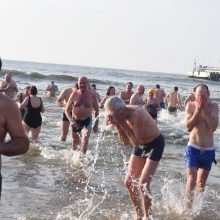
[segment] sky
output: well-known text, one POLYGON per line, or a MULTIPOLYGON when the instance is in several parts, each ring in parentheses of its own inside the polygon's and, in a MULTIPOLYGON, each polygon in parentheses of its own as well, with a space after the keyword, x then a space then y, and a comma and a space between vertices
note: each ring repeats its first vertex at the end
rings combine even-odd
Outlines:
POLYGON ((0 55, 3 59, 77 65, 112 68, 128 69, 149 71, 184 74, 192 69, 194 59, 196 59, 198 64, 207 65, 220 66, 220 0, 0 0, 0 6, 1 10, 0 15, 0 55))

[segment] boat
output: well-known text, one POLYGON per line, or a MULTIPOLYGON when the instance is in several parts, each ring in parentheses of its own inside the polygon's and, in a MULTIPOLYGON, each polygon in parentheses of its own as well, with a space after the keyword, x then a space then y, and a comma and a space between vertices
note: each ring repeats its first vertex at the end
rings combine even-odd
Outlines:
POLYGON ((206 80, 219 81, 220 79, 220 67, 216 67, 208 66, 198 65, 197 67, 196 62, 196 60, 194 63, 193 70, 188 72, 188 77, 193 78, 208 79, 206 80))

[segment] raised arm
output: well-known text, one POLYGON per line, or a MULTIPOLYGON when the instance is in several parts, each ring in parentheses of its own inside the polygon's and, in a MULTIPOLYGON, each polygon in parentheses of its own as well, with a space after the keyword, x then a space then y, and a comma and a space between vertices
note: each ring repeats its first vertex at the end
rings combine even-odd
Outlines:
POLYGON ((210 130, 215 131, 217 129, 219 121, 219 109, 217 104, 216 103, 212 103, 212 107, 210 108, 212 108, 211 112, 204 112, 202 113, 202 117, 203 117, 207 125, 210 129, 210 130))
MULTIPOLYGON (((25 108, 26 107, 27 107, 30 97, 28 96, 27 96, 22 103, 21 103, 19 107, 21 110, 25 108)), ((19 104, 19 103, 18 102, 18 104, 19 104)))
POLYGON ((188 103, 186 106, 185 115, 184 123, 186 128, 190 133, 192 130, 198 122, 199 118, 199 113, 200 115, 201 110, 198 106, 193 109, 193 105, 192 103, 188 103))

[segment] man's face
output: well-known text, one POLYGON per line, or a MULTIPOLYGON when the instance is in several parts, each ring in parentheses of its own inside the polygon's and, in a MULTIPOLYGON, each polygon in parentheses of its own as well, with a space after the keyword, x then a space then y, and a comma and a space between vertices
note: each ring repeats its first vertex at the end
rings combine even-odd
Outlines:
POLYGON ((9 83, 11 82, 11 76, 10 75, 6 75, 5 80, 8 84, 9 83))
POLYGON ((138 89, 139 94, 142 95, 144 94, 145 90, 143 86, 140 86, 138 89))
POLYGON ((86 79, 85 78, 81 78, 80 80, 79 78, 78 85, 81 92, 82 92, 86 91, 88 84, 86 79))
POLYGON ((131 91, 133 87, 134 86, 130 83, 128 83, 126 87, 127 92, 128 91, 131 91))
POLYGON ((195 94, 195 98, 196 102, 202 105, 203 108, 207 103, 209 96, 209 94, 206 88, 202 86, 200 86, 196 89, 195 94))
POLYGON ((123 120, 123 115, 122 115, 120 110, 115 111, 110 109, 108 109, 106 113, 107 113, 107 116, 108 120, 112 122, 113 124, 118 123, 123 120))

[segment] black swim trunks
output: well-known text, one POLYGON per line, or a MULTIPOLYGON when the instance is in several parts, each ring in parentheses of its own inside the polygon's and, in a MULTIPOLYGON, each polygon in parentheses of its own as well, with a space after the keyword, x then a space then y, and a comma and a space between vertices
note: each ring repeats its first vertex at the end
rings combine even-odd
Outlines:
POLYGON ((89 117, 83 120, 77 120, 73 118, 73 119, 75 123, 76 124, 72 125, 72 128, 73 132, 81 132, 81 131, 84 127, 89 129, 90 127, 91 129, 92 123, 92 117, 89 117))
POLYGON ((172 113, 175 112, 177 112, 177 108, 172 106, 168 106, 168 111, 172 113))
MULTIPOLYGON (((66 115, 64 111, 63 114, 62 121, 69 121, 69 120, 66 115)), ((73 114, 71 113, 70 113, 71 115, 73 114)))
POLYGON ((149 159, 156 161, 160 161, 161 158, 164 150, 165 144, 164 138, 162 134, 161 133, 158 137, 151 142, 134 148, 132 154, 136 155, 137 156, 145 158, 149 157, 149 159))

